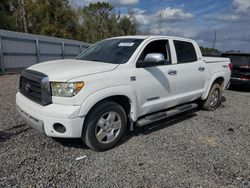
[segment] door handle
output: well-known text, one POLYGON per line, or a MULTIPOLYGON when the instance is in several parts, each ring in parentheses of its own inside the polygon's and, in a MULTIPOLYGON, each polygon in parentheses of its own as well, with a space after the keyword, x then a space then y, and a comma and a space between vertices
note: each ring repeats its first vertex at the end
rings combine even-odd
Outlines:
POLYGON ((198 71, 199 70, 200 71, 204 71, 205 69, 205 67, 199 67, 198 71))
POLYGON ((168 74, 171 75, 176 75, 177 73, 177 71, 176 70, 172 70, 172 69, 168 71, 168 74))

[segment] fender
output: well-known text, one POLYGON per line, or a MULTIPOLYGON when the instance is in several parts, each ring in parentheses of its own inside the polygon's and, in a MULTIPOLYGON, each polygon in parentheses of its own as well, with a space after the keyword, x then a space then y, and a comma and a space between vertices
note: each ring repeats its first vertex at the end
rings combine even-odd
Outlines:
POLYGON ((226 76, 224 72, 219 72, 215 74, 214 74, 208 83, 204 93, 202 97, 200 98, 202 99, 206 99, 208 96, 211 88, 215 80, 220 77, 223 77, 224 79, 224 81, 226 76))
POLYGON ((131 107, 130 116, 133 121, 135 121, 137 120, 138 108, 138 102, 136 93, 130 85, 118 85, 120 86, 115 86, 99 90, 91 94, 86 98, 81 106, 79 113, 79 116, 86 116, 93 106, 102 100, 106 98, 118 95, 122 95, 127 97, 129 98, 131 107))

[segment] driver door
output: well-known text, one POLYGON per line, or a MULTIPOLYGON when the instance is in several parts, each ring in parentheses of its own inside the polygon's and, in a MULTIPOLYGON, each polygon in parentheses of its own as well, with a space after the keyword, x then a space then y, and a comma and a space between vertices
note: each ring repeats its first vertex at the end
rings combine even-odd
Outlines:
POLYGON ((154 65, 152 60, 149 68, 147 66, 135 68, 135 72, 136 80, 133 84, 135 89, 137 93, 138 101, 140 107, 139 116, 140 116, 160 110, 164 109, 171 106, 175 105, 173 98, 173 94, 175 90, 174 77, 174 71, 172 74, 171 63, 171 59, 169 45, 168 40, 155 40, 148 43, 140 55, 137 64, 137 66, 139 61, 143 61, 148 54, 152 55, 152 53, 157 53, 158 55, 162 54, 165 60, 160 63, 158 62, 154 65))

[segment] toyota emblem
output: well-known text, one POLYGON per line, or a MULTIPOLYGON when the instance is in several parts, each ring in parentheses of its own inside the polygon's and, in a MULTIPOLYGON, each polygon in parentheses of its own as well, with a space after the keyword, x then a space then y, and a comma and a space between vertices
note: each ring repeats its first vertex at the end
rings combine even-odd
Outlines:
POLYGON ((25 86, 25 90, 28 92, 30 92, 31 88, 30 82, 29 84, 28 82, 25 86))

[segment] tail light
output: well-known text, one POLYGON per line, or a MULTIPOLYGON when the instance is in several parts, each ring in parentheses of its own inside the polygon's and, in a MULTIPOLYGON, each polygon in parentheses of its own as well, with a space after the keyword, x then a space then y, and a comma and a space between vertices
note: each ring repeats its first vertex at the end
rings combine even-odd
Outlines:
POLYGON ((233 64, 231 63, 229 63, 228 66, 231 71, 232 71, 233 68, 233 64))
POLYGON ((242 76, 241 75, 240 80, 250 80, 250 76, 242 76))

